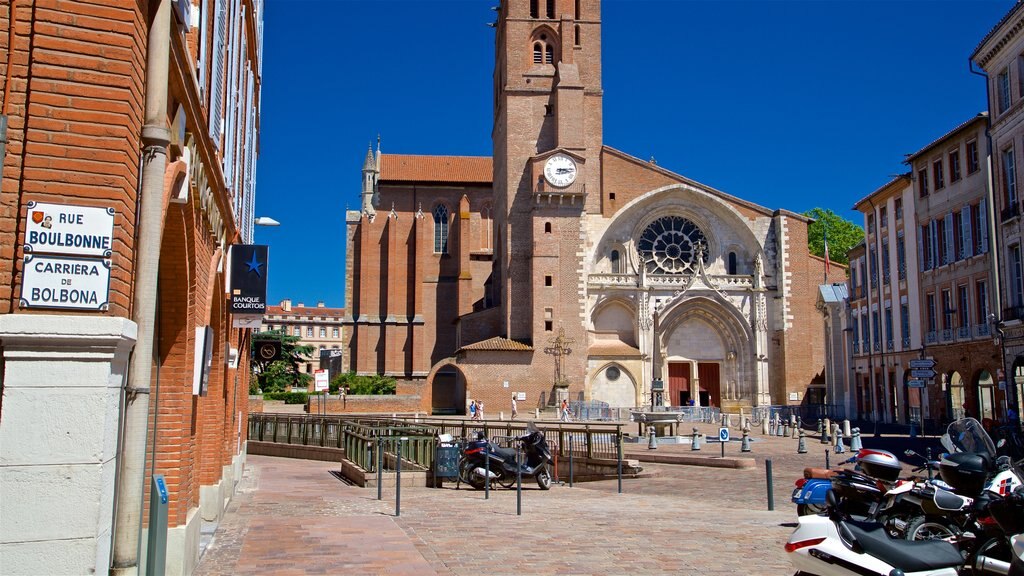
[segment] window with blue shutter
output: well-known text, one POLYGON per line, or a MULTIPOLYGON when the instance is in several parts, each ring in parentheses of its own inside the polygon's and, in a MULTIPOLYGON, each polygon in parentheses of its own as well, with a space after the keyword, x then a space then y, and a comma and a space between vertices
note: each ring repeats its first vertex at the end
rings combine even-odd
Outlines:
POLYGON ((221 146, 220 141, 222 125, 223 105, 223 90, 225 55, 226 45, 225 39, 226 35, 226 0, 214 0, 214 18, 212 63, 210 91, 209 121, 210 133, 215 148, 219 150, 221 146))

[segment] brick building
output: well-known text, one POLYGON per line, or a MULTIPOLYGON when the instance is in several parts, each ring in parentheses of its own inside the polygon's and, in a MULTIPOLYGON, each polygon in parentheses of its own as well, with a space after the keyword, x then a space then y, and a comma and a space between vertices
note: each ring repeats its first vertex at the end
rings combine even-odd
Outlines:
POLYGON ((605 145, 602 136, 601 9, 600 0, 504 0, 497 11, 494 92, 493 158, 401 155, 369 151, 364 162, 361 210, 347 212, 346 312, 346 362, 357 373, 384 373, 399 378, 401 391, 420 394, 425 410, 464 413, 470 399, 483 399, 494 413, 508 406, 512 392, 520 396, 519 408, 549 406, 563 398, 604 401, 614 406, 696 403, 728 409, 804 402, 808 387, 824 385, 823 324, 815 308, 818 283, 845 280, 845 270, 838 266, 826 281, 823 260, 808 254, 808 219, 792 212, 756 205, 605 145), (663 390, 652 390, 652 380, 664 382, 663 390))
POLYGON ((0 572, 41 574, 142 573, 138 550, 147 532, 150 473, 164 476, 169 497, 166 574, 189 574, 199 560, 201 522, 218 521, 240 477, 245 453, 249 351, 247 330, 232 327, 226 304, 226 254, 231 243, 251 243, 259 109, 262 0, 85 0, 81 1, 11 0, 0 5, 0 72, 3 81, 0 205, 0 443, 3 453, 0 463, 0 572))
MULTIPOLYGON (((323 302, 317 302, 316 307, 307 307, 301 302, 293 305, 290 299, 285 299, 277 306, 267 306, 263 329, 279 331, 283 334, 300 338, 298 345, 313 346, 313 353, 297 367, 300 372, 310 374, 320 366, 320 352, 324 350, 340 350, 344 334, 342 322, 345 312, 344 308, 327 307, 323 302)), ((312 390, 312 384, 308 387, 312 390)))

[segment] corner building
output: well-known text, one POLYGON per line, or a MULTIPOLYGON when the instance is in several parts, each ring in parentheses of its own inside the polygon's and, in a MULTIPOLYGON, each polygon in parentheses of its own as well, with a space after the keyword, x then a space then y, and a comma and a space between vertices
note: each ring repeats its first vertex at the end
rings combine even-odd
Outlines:
MULTIPOLYGON (((400 379, 399 393, 420 393, 425 409, 463 414, 471 399, 483 399, 490 415, 509 408, 511 394, 520 395, 519 409, 554 405, 562 399, 604 401, 615 407, 696 403, 734 412, 750 407, 804 402, 809 388, 824 386, 823 318, 814 310, 818 284, 826 280, 824 261, 808 254, 808 219, 790 211, 766 208, 714 189, 605 145, 602 137, 601 6, 599 0, 503 0, 498 10, 495 45, 493 158, 399 155, 368 152, 364 166, 361 210, 347 213, 346 354, 348 368, 364 374, 385 373, 400 379), (652 390, 652 380, 663 381, 663 390, 652 390)), ((832 280, 845 282, 845 269, 834 264, 832 280)))
POLYGON ((85 0, 81 1, 21 0, 0 4, 0 72, 4 86, 0 127, 0 437, 0 572, 7 574, 85 574, 192 573, 200 558, 203 523, 220 521, 242 475, 246 449, 249 367, 249 330, 233 327, 227 301, 226 256, 230 245, 252 242, 261 77, 263 0, 85 0), (59 232, 62 214, 81 212, 91 234, 109 237, 109 251, 86 257, 68 255, 68 246, 31 246, 36 217, 59 232), (84 303, 41 301, 31 289, 48 281, 38 262, 73 260, 95 271, 109 270, 109 281, 98 287, 73 267, 59 266, 61 286, 93 286, 96 299, 84 303), (146 556, 152 474, 164 476, 168 495, 165 566, 146 556), (110 215, 104 228, 91 221, 98 215, 110 215))

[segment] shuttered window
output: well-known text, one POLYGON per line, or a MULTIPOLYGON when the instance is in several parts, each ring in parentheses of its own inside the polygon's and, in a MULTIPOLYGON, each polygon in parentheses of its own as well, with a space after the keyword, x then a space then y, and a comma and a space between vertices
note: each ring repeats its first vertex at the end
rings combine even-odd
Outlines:
POLYGON ((221 149, 220 140, 222 132, 224 68, 226 45, 226 0, 214 0, 214 17, 212 63, 210 93, 209 120, 210 134, 215 148, 221 149))

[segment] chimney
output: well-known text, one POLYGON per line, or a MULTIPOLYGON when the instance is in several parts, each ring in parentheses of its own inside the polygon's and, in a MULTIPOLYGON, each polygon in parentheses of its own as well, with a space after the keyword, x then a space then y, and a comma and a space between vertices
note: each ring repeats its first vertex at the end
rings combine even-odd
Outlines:
POLYGON ((298 302, 297 304, 297 308, 302 308, 304 307, 304 303, 302 302, 298 302))
POLYGON ((325 303, 322 301, 318 301, 317 304, 317 308, 323 308, 325 307, 325 303))
POLYGON ((282 309, 286 312, 290 312, 291 310, 291 300, 289 299, 285 299, 281 301, 280 305, 282 309))

